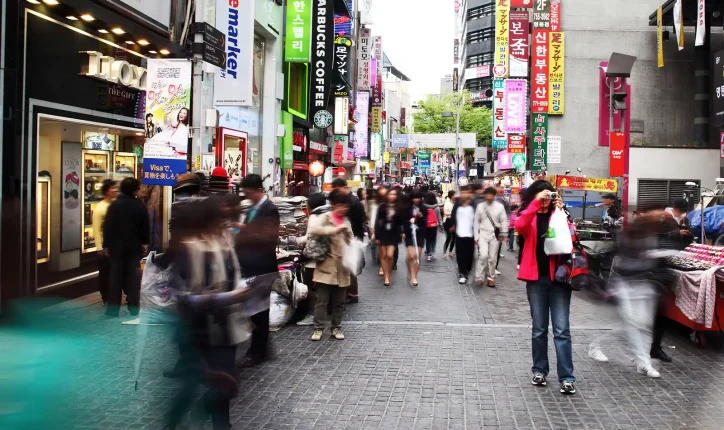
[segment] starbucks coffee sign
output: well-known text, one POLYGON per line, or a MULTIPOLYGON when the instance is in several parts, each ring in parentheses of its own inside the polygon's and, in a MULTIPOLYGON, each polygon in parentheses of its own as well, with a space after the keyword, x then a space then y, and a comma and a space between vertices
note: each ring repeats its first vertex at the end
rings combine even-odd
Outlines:
POLYGON ((321 110, 316 112, 313 118, 314 124, 317 128, 324 129, 330 127, 333 121, 333 117, 331 113, 325 110, 321 110))
POLYGON ((114 57, 106 56, 99 52, 95 51, 80 51, 88 55, 88 65, 82 67, 81 74, 86 76, 135 89, 142 90, 146 90, 146 69, 123 60, 116 60, 114 57))

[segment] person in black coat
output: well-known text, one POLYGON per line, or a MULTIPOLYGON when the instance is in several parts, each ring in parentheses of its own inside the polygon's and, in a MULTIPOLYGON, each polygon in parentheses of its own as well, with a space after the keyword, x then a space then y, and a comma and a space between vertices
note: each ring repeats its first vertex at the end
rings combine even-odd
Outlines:
POLYGON ((374 225, 374 235, 379 245, 380 257, 380 261, 384 278, 384 285, 389 287, 392 273, 394 253, 397 248, 402 236, 405 219, 405 214, 399 198, 397 189, 392 189, 385 195, 386 199, 380 206, 377 213, 377 218, 374 225))
MULTIPOLYGON (((351 200, 350 208, 347 216, 350 222, 354 236, 362 242, 364 239, 366 220, 366 212, 362 204, 359 200, 348 188, 346 180, 342 178, 335 178, 332 183, 333 190, 338 190, 345 194, 350 194, 351 200)), ((347 290, 347 298, 346 303, 359 303, 358 284, 357 276, 352 276, 351 280, 351 284, 347 290)))
MULTIPOLYGON (((249 211, 243 223, 236 225, 240 230, 236 237, 236 249, 241 270, 244 277, 251 277, 269 274, 278 274, 278 268, 276 254, 276 248, 279 236, 280 218, 278 209, 265 194, 263 188, 263 180, 259 175, 249 174, 241 181, 241 187, 245 195, 254 205, 249 211)), ((266 308, 250 318, 255 327, 252 335, 251 344, 244 359, 238 363, 238 367, 250 367, 267 360, 269 353, 269 302, 267 299, 266 308)), ((272 282, 274 277, 268 277, 272 282)))
POLYGON ((405 243, 407 250, 407 258, 408 278, 413 287, 418 285, 417 279, 420 263, 420 257, 425 244, 428 214, 422 198, 422 194, 415 189, 410 195, 410 204, 406 209, 404 218, 407 221, 403 223, 405 239, 405 243))
POLYGON ((105 254, 111 259, 111 281, 108 293, 106 315, 113 317, 119 317, 122 294, 122 290, 126 294, 128 310, 131 315, 138 315, 140 306, 140 260, 146 252, 150 237, 150 225, 146 207, 137 197, 141 185, 136 178, 125 178, 120 185, 120 195, 109 207, 103 225, 103 246, 105 254))

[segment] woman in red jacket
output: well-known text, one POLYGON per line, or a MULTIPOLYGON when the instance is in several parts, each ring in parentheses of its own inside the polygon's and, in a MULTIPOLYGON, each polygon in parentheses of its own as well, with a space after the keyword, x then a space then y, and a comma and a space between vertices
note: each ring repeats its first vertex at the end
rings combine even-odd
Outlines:
POLYGON ((569 317, 570 313, 571 289, 567 286, 558 284, 553 281, 558 260, 557 256, 549 256, 545 253, 544 244, 548 231, 550 217, 556 207, 562 208, 563 204, 552 185, 548 181, 538 180, 530 186, 522 200, 521 211, 514 228, 525 238, 518 278, 526 282, 527 294, 530 306, 532 319, 532 354, 533 362, 532 371, 533 375, 532 382, 534 386, 543 386, 547 385, 546 378, 549 371, 548 348, 548 336, 549 312, 551 316, 557 360, 557 371, 560 384, 560 392, 567 395, 576 394, 569 317))

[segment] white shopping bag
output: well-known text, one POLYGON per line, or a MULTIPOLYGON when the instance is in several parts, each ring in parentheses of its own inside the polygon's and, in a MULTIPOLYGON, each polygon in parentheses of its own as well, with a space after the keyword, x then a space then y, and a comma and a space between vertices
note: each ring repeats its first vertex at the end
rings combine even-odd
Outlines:
POLYGON ((561 209, 557 208, 551 216, 547 235, 545 239, 544 248, 546 255, 556 255, 569 254, 572 252, 573 246, 571 234, 568 224, 566 213, 561 209))
POLYGON ((364 253, 366 245, 361 241, 357 239, 353 239, 350 244, 346 246, 343 256, 343 265, 350 271, 352 275, 356 276, 360 275, 365 265, 365 260, 364 253))

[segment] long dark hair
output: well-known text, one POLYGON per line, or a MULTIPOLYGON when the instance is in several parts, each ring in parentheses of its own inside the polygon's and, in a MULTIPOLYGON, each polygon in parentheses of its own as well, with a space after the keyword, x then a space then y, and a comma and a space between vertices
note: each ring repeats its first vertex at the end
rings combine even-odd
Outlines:
POLYGON ((183 123, 183 124, 188 125, 190 111, 186 108, 185 107, 180 109, 177 115, 177 122, 178 124, 183 123), (186 110, 186 116, 183 122, 180 119, 180 115, 182 111, 186 110))
POLYGON ((529 187, 521 197, 521 202, 520 211, 525 210, 536 197, 540 192, 547 190, 553 192, 556 190, 551 183, 545 180, 537 180, 529 187))

